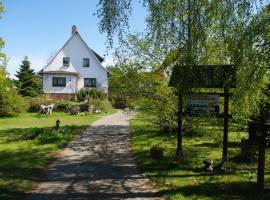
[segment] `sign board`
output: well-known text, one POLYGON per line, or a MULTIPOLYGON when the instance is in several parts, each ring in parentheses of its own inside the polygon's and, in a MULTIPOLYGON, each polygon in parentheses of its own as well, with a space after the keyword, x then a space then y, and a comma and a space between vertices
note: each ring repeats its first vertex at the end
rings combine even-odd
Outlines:
POLYGON ((270 125, 269 123, 265 123, 263 124, 258 121, 251 121, 253 122, 249 122, 249 126, 248 130, 249 134, 249 141, 251 144, 258 145, 265 145, 265 143, 268 147, 270 143, 269 143, 270 125))
POLYGON ((219 116, 220 104, 220 100, 219 95, 213 94, 193 94, 186 97, 186 115, 189 116, 204 116, 217 117, 219 116))
POLYGON ((169 82, 169 86, 177 88, 181 87, 200 88, 222 88, 226 87, 231 88, 236 88, 236 66, 234 65, 179 65, 175 65, 173 68, 172 74, 169 82))

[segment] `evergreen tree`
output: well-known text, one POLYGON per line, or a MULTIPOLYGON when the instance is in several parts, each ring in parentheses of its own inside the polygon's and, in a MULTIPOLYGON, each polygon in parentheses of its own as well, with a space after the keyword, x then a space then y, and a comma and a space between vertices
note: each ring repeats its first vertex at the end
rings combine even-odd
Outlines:
POLYGON ((28 57, 25 57, 20 66, 20 68, 16 75, 15 75, 18 79, 18 85, 19 91, 22 96, 27 96, 34 97, 39 95, 40 93, 41 95, 41 82, 38 76, 38 75, 35 74, 34 70, 30 68, 30 63, 28 59, 28 57))

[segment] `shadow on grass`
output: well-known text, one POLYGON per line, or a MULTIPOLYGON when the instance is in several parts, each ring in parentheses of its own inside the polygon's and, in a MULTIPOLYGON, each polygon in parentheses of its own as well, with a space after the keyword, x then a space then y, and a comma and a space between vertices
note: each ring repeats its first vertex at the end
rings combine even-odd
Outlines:
MULTIPOLYGON (((220 144, 212 142, 203 142, 205 143, 195 144, 195 146, 199 147, 203 147, 216 148, 220 148, 220 144)), ((228 147, 231 148, 240 148, 240 141, 238 142, 228 142, 228 147)))
POLYGON ((172 196, 176 194, 180 194, 186 197, 186 198, 190 197, 194 197, 195 194, 198 198, 204 198, 206 197, 218 200, 228 199, 235 200, 243 199, 248 200, 266 200, 270 199, 270 192, 269 190, 265 190, 261 192, 257 192, 255 183, 247 182, 238 182, 236 183, 227 184, 215 183, 204 183, 193 185, 183 186, 180 188, 175 188, 171 190, 164 191, 164 195, 172 196))
MULTIPOLYGON (((13 199, 23 199, 23 195, 24 191, 29 189, 33 183, 41 180, 45 167, 53 160, 56 150, 63 147, 72 139, 75 134, 80 132, 89 126, 81 125, 83 126, 65 126, 61 127, 63 131, 60 139, 43 144, 45 145, 39 143, 36 138, 30 139, 23 139, 22 135, 28 134, 33 132, 37 128, 18 128, 14 129, 2 130, 0 132, 0 145, 1 143, 0 152, 0 199, 6 200, 13 199), (70 129, 69 134, 65 135, 65 129, 70 129)), ((46 130, 48 134, 53 134, 49 131, 53 128, 49 128, 38 128, 38 130, 46 130)))
POLYGON ((0 190, 0 199, 21 199, 25 188, 27 188, 33 183, 40 179, 37 177, 41 177, 41 174, 44 169, 44 165, 49 162, 52 158, 48 155, 51 154, 51 150, 47 149, 18 149, 14 152, 8 151, 0 151, 0 177, 1 181, 0 190))
MULTIPOLYGON (((222 171, 211 174, 204 173, 202 169, 203 166, 202 161, 205 159, 214 159, 214 165, 218 162, 221 156, 222 148, 220 145, 207 135, 204 137, 200 136, 188 137, 183 139, 184 149, 184 158, 181 162, 177 163, 172 162, 174 155, 176 143, 175 144, 176 138, 163 134, 159 133, 157 129, 139 119, 132 124, 132 128, 133 148, 135 151, 136 160, 142 171, 146 172, 149 178, 162 188, 167 188, 162 192, 171 199, 248 199, 252 200, 263 199, 270 199, 270 193, 268 189, 260 193, 256 191, 255 178, 249 180, 250 172, 256 171, 256 167, 247 165, 246 164, 240 165, 236 163, 234 159, 230 159, 229 167, 231 167, 225 175, 222 171), (165 150, 165 157, 160 160, 155 160, 151 159, 148 148, 146 151, 145 145, 151 143, 158 142, 165 150)), ((237 149, 240 148, 240 142, 235 137, 234 141, 230 141, 228 145, 231 155, 235 156, 238 152, 237 149)), ((240 127, 234 127, 235 130, 239 131, 240 127)), ((266 186, 270 184, 266 182, 266 186)))

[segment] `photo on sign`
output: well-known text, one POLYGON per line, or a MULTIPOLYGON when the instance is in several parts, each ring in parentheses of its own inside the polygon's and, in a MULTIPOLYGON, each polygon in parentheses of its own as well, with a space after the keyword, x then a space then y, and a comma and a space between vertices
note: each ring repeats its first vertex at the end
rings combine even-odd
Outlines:
POLYGON ((195 94, 187 96, 186 101, 186 115, 189 116, 206 116, 215 117, 219 116, 220 104, 220 99, 219 95, 209 94, 195 94))

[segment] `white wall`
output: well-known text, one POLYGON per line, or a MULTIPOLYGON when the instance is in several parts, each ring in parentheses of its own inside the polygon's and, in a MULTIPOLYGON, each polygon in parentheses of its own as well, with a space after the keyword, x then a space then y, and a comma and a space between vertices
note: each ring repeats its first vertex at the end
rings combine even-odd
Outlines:
POLYGON ((46 93, 63 93, 72 94, 76 92, 75 90, 76 88, 76 76, 74 75, 70 75, 54 74, 43 74, 43 91, 46 93), (66 77, 66 87, 53 87, 52 84, 52 77, 66 77))
MULTIPOLYGON (((97 59, 91 51, 87 47, 80 37, 77 32, 58 54, 52 62, 43 70, 46 71, 57 71, 59 70, 71 72, 78 72, 79 74, 77 84, 77 91, 84 87, 84 78, 96 78, 97 82, 97 87, 107 88, 107 79, 108 73, 101 65, 97 59), (63 64, 63 57, 70 57, 70 66, 66 67, 62 66, 63 64), (90 58, 90 67, 83 67, 83 58, 90 58)), ((49 87, 51 84, 51 80, 46 81, 43 77, 44 85, 44 92, 51 91, 57 92, 61 89, 55 88, 49 87)), ((70 91, 72 90, 68 89, 64 91, 70 91)))

